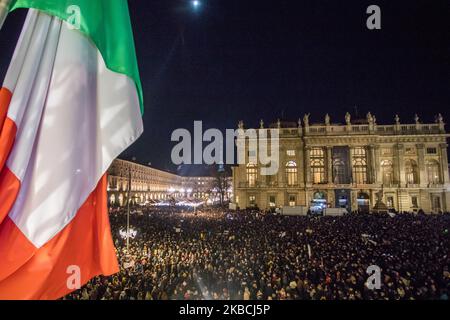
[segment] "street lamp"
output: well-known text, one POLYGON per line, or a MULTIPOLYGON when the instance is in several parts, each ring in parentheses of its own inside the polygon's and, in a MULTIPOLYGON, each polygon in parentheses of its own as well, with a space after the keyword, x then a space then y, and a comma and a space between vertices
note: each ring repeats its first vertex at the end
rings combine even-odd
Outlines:
MULTIPOLYGON (((128 179, 128 183, 127 202, 127 226, 126 235, 127 233, 126 239, 126 243, 127 253, 129 249, 129 243, 130 225, 130 206, 132 198, 134 200, 137 198, 139 198, 135 195, 131 196, 131 191, 132 177, 131 166, 129 166, 128 179)), ((135 161, 135 158, 133 158, 133 161, 135 161)))
POLYGON ((129 243, 130 225, 130 211, 131 193, 131 181, 132 183, 131 176, 131 165, 129 168, 128 193, 127 198, 127 222, 126 239, 126 243, 127 253, 129 249, 129 243))

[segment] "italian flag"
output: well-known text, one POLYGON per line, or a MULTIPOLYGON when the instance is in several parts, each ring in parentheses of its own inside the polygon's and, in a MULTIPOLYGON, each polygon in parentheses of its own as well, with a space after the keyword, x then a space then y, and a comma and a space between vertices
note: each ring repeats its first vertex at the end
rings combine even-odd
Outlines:
POLYGON ((0 93, 0 299, 57 299, 75 290, 76 278, 79 274, 81 286, 98 274, 110 275, 119 271, 110 229, 107 207, 107 184, 105 174, 112 161, 141 135, 143 128, 141 114, 143 101, 127 0, 12 0, 9 9, 29 8, 28 14, 0 93), (79 29, 73 22, 78 20, 79 29))

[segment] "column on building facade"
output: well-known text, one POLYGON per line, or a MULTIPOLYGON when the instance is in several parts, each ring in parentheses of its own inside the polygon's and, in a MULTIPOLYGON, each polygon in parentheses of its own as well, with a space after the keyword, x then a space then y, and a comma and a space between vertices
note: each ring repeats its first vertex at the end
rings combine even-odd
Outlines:
POLYGON ((355 184, 356 181, 355 180, 353 166, 353 161, 354 147, 350 146, 349 149, 349 156, 348 160, 349 162, 348 167, 350 171, 349 174, 351 179, 350 180, 352 184, 355 184))
POLYGON ((449 182, 450 177, 449 176, 448 157, 447 152, 447 144, 445 143, 443 143, 439 145, 440 149, 440 161, 442 169, 441 170, 443 177, 442 181, 444 184, 448 184, 449 182))
POLYGON ((305 162, 304 154, 303 150, 304 150, 302 146, 296 148, 296 152, 297 158, 296 156, 297 161, 298 173, 298 184, 304 186, 305 178, 305 174, 303 169, 305 166, 304 160, 305 162))
POLYGON ((393 165, 394 183, 401 185, 403 184, 405 180, 404 173, 404 162, 403 164, 404 159, 403 154, 404 156, 404 149, 403 145, 399 144, 397 144, 393 146, 393 163, 394 161, 393 165))
POLYGON ((304 165, 305 171, 305 180, 306 184, 310 184, 311 182, 311 170, 310 157, 311 147, 307 146, 306 148, 305 146, 305 167, 304 165))
POLYGON ((374 163, 375 177, 375 181, 377 184, 381 184, 382 182, 382 177, 380 155, 380 146, 378 145, 374 145, 373 149, 374 157, 374 163))
POLYGON ((393 183, 399 183, 399 158, 397 145, 393 145, 392 147, 393 161, 393 183))
POLYGON ((366 183, 364 184, 370 184, 372 181, 372 160, 371 155, 370 146, 364 146, 365 157, 366 169, 366 183))
POLYGON ((259 161, 259 157, 258 159, 257 172, 257 176, 256 187, 264 187, 267 181, 267 176, 266 175, 262 175, 262 168, 266 166, 259 161))
POLYGON ((370 184, 374 183, 376 179, 375 172, 375 158, 373 145, 368 145, 366 151, 367 149, 367 155, 368 175, 368 183, 370 184))
POLYGON ((350 197, 351 195, 351 211, 355 211, 358 210, 358 204, 357 200, 358 194, 358 190, 351 190, 350 197))
POLYGON ((450 192, 448 191, 444 193, 444 198, 443 202, 444 206, 443 210, 448 212, 450 209, 450 192))
POLYGON ((333 169, 332 150, 332 146, 326 146, 326 151, 327 169, 327 182, 330 184, 334 183, 333 182, 333 169))
POLYGON ((398 151, 399 163, 399 179, 400 187, 404 186, 406 183, 405 166, 405 162, 404 157, 405 149, 403 144, 399 144, 397 147, 398 151))
POLYGON ((369 145, 364 147, 365 152, 366 156, 366 178, 367 184, 370 184, 372 180, 372 169, 371 154, 370 147, 369 145))
POLYGON ((232 176, 232 180, 231 184, 232 188, 233 196, 231 200, 233 203, 237 203, 236 198, 237 190, 238 186, 236 184, 238 183, 237 176, 237 171, 236 167, 232 167, 231 170, 232 176))
POLYGON ((417 144, 416 146, 417 150, 417 154, 419 174, 419 184, 424 185, 428 184, 426 171, 425 160, 425 148, 424 144, 417 144))
POLYGON ((286 149, 280 146, 279 151, 279 165, 277 177, 277 182, 278 186, 283 186, 287 185, 286 176, 286 164, 285 157, 286 149))

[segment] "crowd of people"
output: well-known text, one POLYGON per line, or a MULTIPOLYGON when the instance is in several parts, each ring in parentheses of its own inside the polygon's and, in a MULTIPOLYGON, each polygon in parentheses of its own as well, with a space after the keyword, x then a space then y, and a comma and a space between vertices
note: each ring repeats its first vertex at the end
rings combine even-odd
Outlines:
POLYGON ((123 210, 117 209, 110 215, 111 225, 121 269, 118 274, 108 277, 98 277, 64 299, 181 300, 214 299, 267 300, 311 299, 316 300, 401 299, 438 299, 447 300, 450 292, 450 234, 450 215, 399 214, 394 217, 384 214, 352 214, 341 217, 295 217, 277 216, 256 211, 244 211, 230 212, 226 210, 208 209, 195 211, 168 207, 164 208, 145 208, 130 215, 131 227, 137 232, 128 249, 123 234, 127 216, 123 210), (367 271, 369 266, 379 266, 381 284, 380 288, 369 288, 366 283, 370 275, 367 271))

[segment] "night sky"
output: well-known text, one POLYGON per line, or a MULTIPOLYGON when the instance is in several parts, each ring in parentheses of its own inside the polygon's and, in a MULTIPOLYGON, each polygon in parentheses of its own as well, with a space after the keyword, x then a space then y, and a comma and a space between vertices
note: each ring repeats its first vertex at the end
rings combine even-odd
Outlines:
MULTIPOLYGON (((163 169, 171 169, 170 152, 174 144, 170 140, 171 132, 178 127, 193 131, 193 120, 202 120, 205 128, 236 128, 238 120, 244 120, 246 126, 257 127, 261 117, 267 123, 280 119, 296 121, 306 113, 311 113, 311 122, 322 122, 325 114, 329 112, 333 122, 344 122, 344 115, 347 111, 362 117, 369 111, 376 115, 378 123, 392 124, 396 112, 403 122, 413 123, 414 114, 418 112, 423 122, 433 122, 435 114, 440 113, 450 122, 450 1, 431 0, 423 1, 369 1, 233 0, 203 0, 200 8, 194 11, 188 0, 129 0, 145 100, 144 133, 140 140, 123 154, 123 158, 136 157, 138 161, 163 169), (366 8, 372 4, 380 5, 382 12, 382 30, 369 31, 366 27, 366 8)), ((0 34, 0 77, 3 78, 23 23, 25 12, 19 11, 10 15, 0 34)))

